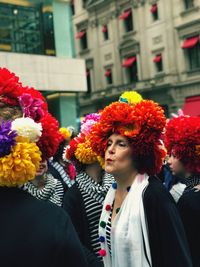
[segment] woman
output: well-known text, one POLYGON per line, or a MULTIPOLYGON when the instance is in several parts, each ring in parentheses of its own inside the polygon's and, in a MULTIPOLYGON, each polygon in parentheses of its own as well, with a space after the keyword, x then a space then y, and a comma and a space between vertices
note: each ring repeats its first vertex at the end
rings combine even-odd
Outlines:
POLYGON ((184 225, 186 234, 191 252, 193 264, 194 267, 199 267, 200 265, 199 243, 200 237, 199 231, 200 219, 200 190, 199 192, 200 186, 200 117, 179 116, 181 117, 171 119, 168 123, 166 127, 165 143, 169 153, 171 155, 168 161, 173 174, 179 178, 180 182, 174 185, 170 191, 176 202, 184 225))
POLYGON ((142 100, 141 96, 134 92, 125 92, 120 98, 120 102, 115 102, 106 107, 102 112, 100 120, 95 124, 91 130, 90 140, 93 150, 100 156, 105 158, 105 171, 113 175, 116 181, 109 190, 104 202, 103 210, 101 216, 99 230, 101 245, 100 255, 103 255, 104 267, 139 267, 144 266, 161 267, 187 267, 192 266, 183 228, 175 204, 170 195, 159 180, 154 175, 160 171, 165 153, 161 144, 160 139, 165 123, 165 117, 162 108, 152 101, 148 100, 142 100))
POLYGON ((69 266, 73 267, 88 266, 82 247, 69 217, 62 209, 51 203, 39 200, 24 191, 18 187, 34 179, 41 162, 54 154, 60 141, 60 135, 58 131, 58 122, 49 114, 46 101, 40 93, 33 88, 25 87, 19 82, 19 78, 5 68, 0 68, 0 176, 0 208, 1 212, 0 229, 0 251, 1 265, 9 267, 16 266, 21 266, 40 267, 44 266, 53 267, 69 266))
POLYGON ((99 253, 100 245, 98 233, 98 229, 99 221, 104 199, 109 188, 113 181, 112 176, 105 173, 98 161, 97 156, 91 149, 91 146, 87 139, 89 133, 92 126, 99 120, 100 116, 98 113, 93 113, 86 116, 81 125, 81 130, 78 136, 71 140, 63 157, 75 165, 77 172, 76 179, 76 183, 66 192, 64 200, 64 207, 70 216, 81 241, 84 246, 101 260, 99 253))
POLYGON ((47 172, 48 168, 47 160, 45 160, 40 163, 40 165, 39 169, 36 173, 36 178, 24 184, 21 188, 23 190, 29 193, 33 196, 41 200, 48 201, 52 202, 60 207, 63 205, 64 191, 64 187, 60 180, 57 179, 53 177, 53 175, 47 172))

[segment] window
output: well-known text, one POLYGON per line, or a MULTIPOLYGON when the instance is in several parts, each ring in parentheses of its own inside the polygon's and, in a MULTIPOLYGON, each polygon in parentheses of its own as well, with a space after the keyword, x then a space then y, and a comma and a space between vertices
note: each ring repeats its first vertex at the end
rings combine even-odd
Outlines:
POLYGON ((104 74, 106 78, 106 81, 108 85, 113 83, 112 78, 112 73, 111 69, 106 69, 105 73, 104 74))
POLYGON ((194 5, 193 0, 184 0, 184 6, 186 10, 192 8, 194 5))
POLYGON ((91 73, 90 69, 86 69, 86 73, 87 85, 87 94, 91 94, 92 90, 91 77, 91 73))
POLYGON ((187 38, 183 43, 182 48, 185 49, 185 52, 188 59, 188 66, 189 70, 194 70, 200 68, 200 49, 199 36, 193 36, 195 37, 187 38))
MULTIPOLYGON (((37 6, 33 7, 29 7, 6 4, 0 4, 0 20, 1 24, 0 35, 0 50, 7 51, 23 53, 34 54, 45 54, 44 46, 43 33, 42 29, 46 26, 43 24, 41 8, 37 6)), ((49 29, 50 23, 47 28, 49 29)), ((51 44, 52 46, 55 44, 51 44)))
POLYGON ((72 1, 70 2, 72 15, 75 15, 75 7, 74 0, 70 0, 72 1))
POLYGON ((128 9, 124 11, 125 12, 121 14, 119 18, 122 20, 123 20, 124 26, 125 33, 126 32, 134 31, 133 30, 133 21, 132 10, 130 9, 128 9))
POLYGON ((88 48, 87 39, 87 34, 86 30, 81 30, 83 31, 78 32, 76 36, 77 37, 75 38, 80 40, 80 49, 81 51, 86 49, 88 48))
POLYGON ((158 9, 157 4, 156 4, 152 5, 152 6, 150 10, 152 15, 153 21, 157 21, 158 19, 158 9))
POLYGON ((104 41, 108 40, 109 38, 108 29, 107 25, 104 25, 102 28, 103 37, 104 41))
POLYGON ((155 65, 156 71, 157 72, 162 72, 163 71, 163 67, 162 56, 161 54, 157 54, 154 58, 153 61, 155 65))
POLYGON ((122 64, 122 65, 125 69, 126 70, 127 78, 129 83, 136 82, 138 81, 137 66, 136 60, 136 56, 131 56, 133 57, 129 57, 125 59, 124 60, 122 64))
POLYGON ((87 0, 82 0, 82 7, 85 8, 87 3, 87 0))
POLYGON ((55 55, 55 46, 54 37, 53 20, 53 13, 48 11, 43 13, 43 28, 44 34, 43 38, 44 40, 44 44, 45 54, 50 55, 55 55))

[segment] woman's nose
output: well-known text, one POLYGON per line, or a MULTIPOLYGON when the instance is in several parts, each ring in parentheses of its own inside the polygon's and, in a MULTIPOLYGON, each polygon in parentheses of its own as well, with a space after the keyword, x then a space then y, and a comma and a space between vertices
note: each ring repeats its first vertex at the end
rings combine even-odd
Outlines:
POLYGON ((108 147, 108 152, 111 154, 115 153, 114 152, 114 145, 113 144, 108 147))

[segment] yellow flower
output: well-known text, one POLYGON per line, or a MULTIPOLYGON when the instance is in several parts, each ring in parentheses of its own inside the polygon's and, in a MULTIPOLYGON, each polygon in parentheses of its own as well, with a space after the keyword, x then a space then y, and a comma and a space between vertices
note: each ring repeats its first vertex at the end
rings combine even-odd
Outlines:
POLYGON ((125 91, 120 97, 120 99, 126 99, 128 103, 134 105, 142 101, 143 99, 141 95, 134 91, 125 91))
POLYGON ((97 162, 97 156, 95 152, 93 152, 92 148, 91 148, 89 140, 87 140, 83 143, 79 143, 76 150, 75 155, 76 159, 80 162, 84 164, 91 164, 95 162, 97 162))
POLYGON ((62 127, 59 129, 59 131, 65 140, 69 140, 71 136, 71 132, 66 128, 62 127))
POLYGON ((38 147, 35 143, 22 142, 18 142, 12 149, 11 153, 8 155, 1 158, 0 159, 0 186, 14 186, 21 185, 34 178, 35 178, 35 174, 37 169, 39 169, 39 165, 41 160, 41 153, 38 147))

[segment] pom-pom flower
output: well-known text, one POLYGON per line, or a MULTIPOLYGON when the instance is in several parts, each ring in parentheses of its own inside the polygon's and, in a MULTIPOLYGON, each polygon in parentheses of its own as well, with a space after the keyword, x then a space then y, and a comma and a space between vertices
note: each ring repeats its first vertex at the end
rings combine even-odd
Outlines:
POLYGON ((21 95, 23 90, 22 85, 19 81, 19 79, 15 74, 10 72, 8 69, 4 68, 0 68, 0 101, 9 105, 16 106, 18 103, 17 97, 21 95))
POLYGON ((12 150, 10 154, 1 158, 0 159, 0 186, 16 186, 21 185, 34 178, 35 178, 36 171, 39 167, 39 166, 41 159, 41 153, 38 147, 35 143, 21 142, 17 142, 16 146, 12 147, 12 150))
POLYGON ((65 140, 70 140, 70 138, 72 134, 67 128, 63 127, 62 126, 59 130, 59 131, 64 139, 65 140))
POLYGON ((12 130, 15 130, 19 136, 25 137, 29 139, 32 142, 37 142, 42 134, 42 130, 41 123, 35 123, 33 119, 26 117, 28 118, 19 118, 15 119, 12 123, 12 130))
POLYGON ((133 105, 137 104, 138 103, 142 100, 143 100, 142 96, 136 92, 134 91, 126 91, 120 96, 119 101, 122 102, 127 103, 133 105))
POLYGON ((3 123, 0 125, 0 157, 2 157, 9 154, 11 151, 12 145, 13 147, 16 143, 15 137, 17 136, 17 133, 11 129, 11 122, 9 121, 5 122, 1 122, 3 123))
POLYGON ((92 150, 91 145, 89 141, 89 140, 84 141, 86 142, 80 143, 79 143, 75 152, 75 156, 77 160, 83 164, 91 164, 97 162, 97 154, 92 150))
POLYGON ((167 123, 165 135, 164 142, 169 154, 173 153, 183 164, 187 171, 195 174, 200 173, 200 155, 199 151, 200 143, 200 117, 195 117, 181 116, 176 118, 170 119, 168 123, 167 123))
POLYGON ((81 123, 81 133, 84 133, 82 134, 87 135, 89 132, 91 128, 100 118, 100 114, 98 113, 93 113, 86 115, 86 116, 82 122, 81 123))
POLYGON ((42 124, 42 135, 37 143, 42 153, 42 156, 43 160, 52 157, 56 152, 60 143, 63 139, 63 138, 60 132, 59 131, 59 124, 58 122, 50 113, 46 112, 39 122, 42 124))
POLYGON ((39 120, 44 114, 44 112, 41 106, 42 106, 43 101, 40 99, 33 98, 30 94, 24 93, 19 97, 19 101, 20 105, 22 108, 23 113, 25 117, 29 117, 35 120, 39 120))

